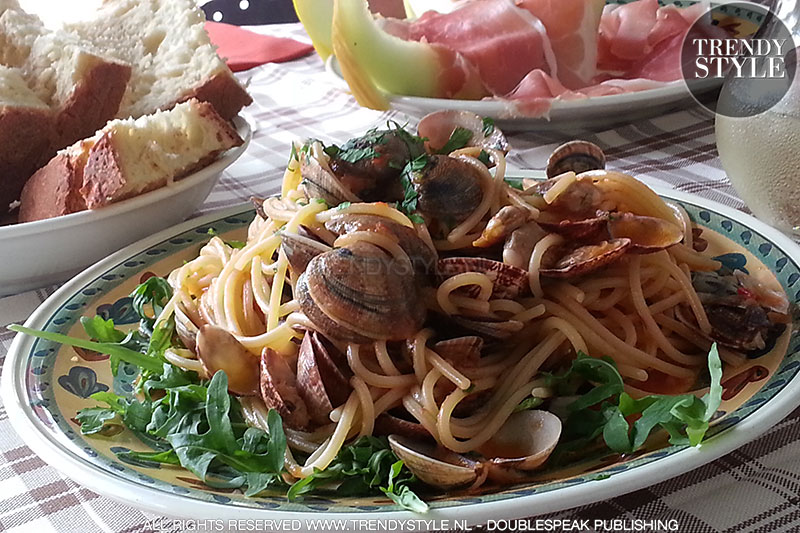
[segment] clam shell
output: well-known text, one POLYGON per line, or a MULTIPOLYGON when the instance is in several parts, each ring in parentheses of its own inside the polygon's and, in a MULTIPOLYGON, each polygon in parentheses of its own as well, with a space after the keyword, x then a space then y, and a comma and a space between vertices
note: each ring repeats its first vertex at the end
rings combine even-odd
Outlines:
POLYGON ((327 337, 355 342, 353 331, 359 337, 375 340, 403 340, 412 336, 421 328, 426 314, 413 273, 408 271, 408 266, 390 257, 377 247, 366 243, 357 243, 352 246, 336 249, 313 258, 301 278, 305 286, 299 291, 303 293, 300 299, 301 308, 327 337), (327 319, 345 328, 330 328, 330 324, 317 323, 318 313, 310 307, 312 303, 327 319))
POLYGON ((563 144, 557 147, 551 154, 547 162, 546 173, 548 178, 552 178, 565 172, 572 171, 578 174, 591 170, 604 169, 606 161, 605 155, 600 147, 595 144, 588 141, 580 140, 575 140, 563 144))
POLYGON ((597 234, 605 228, 609 217, 606 213, 600 215, 578 220, 573 220, 566 218, 562 219, 557 222, 548 222, 546 219, 537 221, 540 226, 549 232, 559 234, 569 239, 585 239, 597 234))
POLYGON ((479 464, 471 461, 458 454, 441 449, 437 449, 435 445, 420 441, 416 441, 399 435, 390 435, 388 439, 393 452, 397 455, 415 476, 426 484, 439 488, 448 489, 468 485, 477 479, 479 464))
POLYGON ((394 434, 414 439, 422 439, 430 437, 429 433, 421 424, 402 419, 387 413, 382 413, 375 419, 374 434, 379 435, 389 435, 394 434))
POLYGON ((483 198, 482 179, 478 169, 461 159, 440 155, 430 156, 429 164, 423 169, 413 174, 412 179, 418 202, 418 210, 426 219, 439 221, 451 225, 460 223, 468 217, 480 204, 483 198))
POLYGON ((236 394, 245 396, 252 395, 257 395, 259 390, 259 366, 258 359, 241 345, 234 336, 224 329, 214 325, 207 324, 200 328, 196 340, 196 351, 198 358, 209 377, 220 370, 224 370, 228 378, 228 390, 236 394))
POLYGON ((500 209, 488 222, 480 237, 471 244, 476 247, 490 247, 502 241, 515 230, 520 227, 527 221, 530 214, 528 210, 515 206, 508 205, 500 209))
POLYGON ((519 228, 513 231, 505 243, 503 249, 503 262, 509 265, 514 266, 523 270, 527 270, 532 252, 537 242, 546 236, 547 232, 540 227, 536 222, 530 221, 519 228))
POLYGON ((542 465, 550 455, 558 443, 562 428, 561 420, 555 415, 547 411, 539 410, 526 410, 511 415, 503 425, 479 451, 489 457, 488 474, 490 479, 503 483, 518 481, 520 471, 524 472, 534 470, 542 465))
POLYGON ((465 336, 441 341, 434 344, 433 349, 439 355, 457 368, 474 367, 478 365, 482 349, 484 342, 482 338, 477 336, 465 336))
POLYGON ((386 235, 397 240, 398 244, 409 256, 416 269, 426 273, 435 269, 438 253, 422 240, 414 229, 407 227, 387 218, 375 215, 355 214, 344 213, 333 217, 324 224, 326 228, 338 235, 342 235, 358 231, 370 231, 386 235))
POLYGON ((351 389, 349 382, 332 358, 329 351, 334 347, 324 345, 317 332, 308 331, 302 341, 298 355, 297 370, 297 380, 299 393, 304 400, 309 410, 309 414, 314 422, 321 425, 329 421, 330 411, 345 402, 351 389))
POLYGON ((619 260, 631 246, 631 240, 626 238, 606 240, 596 244, 581 246, 572 250, 557 260, 553 266, 540 269, 540 275, 548 277, 565 278, 584 275, 619 260))
POLYGON ((308 199, 321 198, 330 206, 336 206, 343 202, 359 202, 360 200, 356 195, 343 186, 333 173, 324 167, 312 155, 308 155, 301 158, 300 172, 303 178, 302 185, 305 194, 308 199))
POLYGON ((426 139, 425 148, 432 153, 437 153, 445 146, 455 129, 459 127, 469 130, 473 133, 466 146, 478 146, 488 149, 495 149, 507 153, 509 149, 509 144, 502 131, 494 125, 487 136, 484 132, 484 122, 482 117, 471 112, 454 110, 443 110, 431 113, 422 118, 418 125, 418 135, 426 139))
POLYGON ((310 416, 306 405, 298 390, 298 385, 295 373, 284 356, 269 348, 265 348, 262 353, 261 360, 260 392, 267 409, 274 409, 281 415, 283 422, 287 427, 300 430, 307 429, 310 424, 310 416))
POLYGON ((608 230, 611 238, 627 238, 631 240, 631 251, 642 253, 649 253, 664 249, 679 243, 684 239, 683 230, 674 224, 659 218, 646 216, 640 216, 628 213, 610 215, 608 222, 608 230))
POLYGON ((305 271, 309 262, 316 256, 331 250, 330 246, 310 238, 303 236, 298 233, 281 232, 281 246, 293 271, 298 274, 305 271))
POLYGON ((352 342, 358 344, 364 344, 372 342, 372 339, 356 332, 352 330, 343 323, 336 322, 323 312, 315 303, 309 291, 307 274, 305 272, 298 278, 295 288, 295 296, 299 303, 302 311, 306 316, 322 333, 328 337, 347 342, 352 342))
MULTIPOLYGON (((437 270, 441 281, 461 273, 472 272, 484 273, 493 282, 492 298, 499 298, 516 299, 528 286, 528 274, 526 270, 504 263, 481 257, 454 257, 442 259, 438 263, 437 270)), ((470 296, 477 296, 479 289, 475 287, 469 287, 465 289, 470 296)))
POLYGON ((457 324, 467 329, 492 338, 499 339, 504 339, 510 337, 521 330, 524 324, 516 320, 494 321, 487 319, 476 319, 459 316, 451 316, 451 320, 457 324))
POLYGON ((181 304, 175 306, 175 331, 181 341, 185 347, 195 353, 197 353, 196 346, 196 339, 199 329, 189 317, 184 310, 181 304))

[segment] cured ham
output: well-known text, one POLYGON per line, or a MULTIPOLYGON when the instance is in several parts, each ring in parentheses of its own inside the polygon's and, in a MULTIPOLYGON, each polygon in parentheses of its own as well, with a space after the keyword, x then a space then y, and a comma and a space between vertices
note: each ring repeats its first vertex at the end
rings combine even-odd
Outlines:
MULTIPOLYGON (((427 12, 415 20, 375 17, 367 12, 365 0, 334 0, 333 47, 344 75, 359 103, 382 110, 388 107, 387 93, 442 98, 491 98, 507 101, 512 112, 536 116, 546 115, 553 101, 603 96, 648 89, 681 80, 681 49, 688 32, 708 8, 702 3, 685 8, 658 5, 658 0, 636 0, 626 4, 605 6, 604 0, 465 0, 449 13, 427 12)), ((725 39, 728 35, 723 29, 708 24, 700 31, 706 36, 725 39)))
POLYGON ((460 53, 476 67, 486 88, 494 95, 506 94, 515 88, 526 74, 536 69, 542 69, 555 74, 557 65, 546 30, 541 21, 526 10, 518 8, 509 0, 480 0, 470 2, 453 12, 445 14, 429 11, 413 22, 386 18, 382 26, 388 33, 406 40, 433 43, 444 46, 460 53))

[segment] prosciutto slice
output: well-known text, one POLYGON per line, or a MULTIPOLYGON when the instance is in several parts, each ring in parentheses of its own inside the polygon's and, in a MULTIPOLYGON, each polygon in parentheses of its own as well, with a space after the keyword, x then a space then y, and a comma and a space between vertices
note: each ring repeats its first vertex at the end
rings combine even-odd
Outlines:
POLYGON ((383 29, 389 33, 406 40, 421 41, 441 45, 460 53, 477 68, 485 87, 496 95, 503 95, 513 90, 529 72, 539 69, 555 74, 557 69, 555 60, 545 28, 540 21, 528 11, 515 6, 511 0, 476 0, 465 4, 457 10, 446 14, 429 11, 413 22, 387 18, 383 23, 383 29))

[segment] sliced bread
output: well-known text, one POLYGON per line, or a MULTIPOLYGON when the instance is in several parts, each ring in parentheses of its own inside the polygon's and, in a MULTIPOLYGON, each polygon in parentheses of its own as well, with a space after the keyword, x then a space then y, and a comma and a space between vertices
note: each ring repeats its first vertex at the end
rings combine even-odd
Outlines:
POLYGON ((218 115, 211 104, 192 99, 166 111, 161 111, 135 119, 113 120, 93 136, 62 151, 30 179, 23 190, 20 208, 20 222, 44 219, 86 209, 93 209, 161 187, 206 165, 225 150, 242 144, 242 140, 230 124, 218 115))
POLYGON ((0 17, 0 64, 20 68, 28 85, 42 101, 49 105, 56 112, 56 137, 54 141, 53 152, 93 133, 116 115, 130 77, 131 66, 101 54, 89 43, 83 42, 76 36, 62 30, 48 31, 37 17, 22 11, 10 2, 0 17))
POLYGON ((209 102, 223 118, 230 119, 252 101, 245 89, 218 55, 204 28, 205 19, 195 0, 107 0, 92 20, 68 25, 66 29, 116 58, 134 66, 130 83, 117 116, 121 118, 136 117, 161 109, 167 109, 180 102, 193 98, 209 102))
POLYGON ((48 105, 42 101, 26 84, 20 70, 6 67, 0 66, 0 148, 0 216, 9 211, 9 205, 18 199, 27 178, 48 158, 54 130, 54 117, 48 105))

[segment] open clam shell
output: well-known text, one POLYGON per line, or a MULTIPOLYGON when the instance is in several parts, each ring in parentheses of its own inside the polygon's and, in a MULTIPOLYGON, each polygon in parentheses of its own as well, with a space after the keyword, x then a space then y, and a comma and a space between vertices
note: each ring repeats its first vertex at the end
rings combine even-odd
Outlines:
POLYGON ((390 435, 388 439, 393 452, 397 455, 415 476, 428 485, 444 489, 455 488, 471 484, 477 479, 479 470, 481 468, 480 464, 465 457, 427 442, 419 441, 398 435, 390 435))
POLYGON ((329 414, 336 407, 345 402, 351 389, 348 379, 334 360, 331 354, 331 350, 335 350, 334 346, 324 343, 318 332, 308 331, 302 341, 298 355, 297 370, 298 391, 303 398, 308 408, 311 419, 318 424, 323 424, 329 421, 329 414))
POLYGON ((522 226, 528 219, 531 213, 527 210, 516 206, 507 205, 500 209, 488 222, 480 237, 473 242, 473 246, 481 248, 490 247, 504 241, 515 230, 522 226))
POLYGON ((612 214, 608 220, 608 230, 611 238, 627 238, 631 240, 631 251, 642 253, 646 253, 658 251, 680 243, 684 236, 681 228, 672 223, 656 217, 634 215, 633 213, 612 214))
POLYGON ((196 350, 197 356, 209 377, 220 370, 224 370, 228 378, 228 389, 232 392, 239 395, 257 395, 259 390, 259 364, 258 359, 241 345, 234 336, 224 329, 214 325, 207 324, 200 328, 196 338, 196 350))
POLYGON ((537 469, 546 461, 558 443, 562 428, 561 420, 555 415, 547 411, 539 410, 526 410, 511 415, 503 425, 479 451, 488 458, 488 477, 496 482, 507 483, 518 480, 521 473, 537 469))
POLYGON ((474 367, 478 365, 481 356, 481 352, 484 342, 482 338, 477 336, 464 336, 436 342, 433 347, 434 351, 444 359, 452 364, 458 369, 466 367, 474 367))
POLYGON ((284 424, 293 429, 303 430, 310 426, 310 417, 308 408, 299 392, 297 380, 295 373, 284 356, 269 348, 264 348, 261 358, 260 392, 267 409, 275 409, 281 416, 284 424))
POLYGON ((429 163, 422 169, 411 174, 411 180, 417 194, 418 210, 428 221, 435 220, 451 225, 460 223, 476 210, 483 198, 482 176, 476 167, 461 159, 442 155, 434 155, 429 158, 429 163))
POLYGON ((332 249, 330 246, 308 237, 302 235, 298 233, 281 232, 281 246, 293 271, 299 275, 306 270, 309 262, 315 257, 332 249))
MULTIPOLYGON (((528 286, 528 274, 526 270, 501 262, 481 257, 453 257, 443 259, 438 262, 437 270, 441 281, 461 273, 474 272, 485 274, 493 283, 492 298, 503 298, 514 299, 524 292, 528 286)), ((470 296, 477 296, 479 289, 475 287, 469 287, 465 289, 470 296)))
POLYGON ((571 171, 577 174, 591 170, 604 169, 606 161, 605 155, 600 147, 593 143, 583 140, 575 140, 563 144, 559 146, 553 151, 548 159, 547 163, 546 172, 549 179, 567 172, 571 171))
POLYGON ((617 238, 590 245, 581 246, 574 249, 562 256, 551 266, 539 269, 540 275, 548 277, 566 278, 584 275, 588 273, 608 265, 620 259, 631 246, 631 240, 627 238, 617 238))
POLYGON ((175 330, 178 337, 186 348, 196 353, 196 339, 199 332, 199 328, 184 310, 182 305, 178 304, 175 308, 175 330))
POLYGON ((507 153, 509 149, 509 144, 503 132, 492 123, 486 121, 478 115, 467 111, 449 110, 444 110, 431 113, 422 118, 418 125, 418 135, 427 139, 425 146, 430 153, 438 153, 444 148, 456 128, 462 128, 472 132, 472 136, 467 142, 466 146, 477 146, 488 149, 494 149, 507 153))

